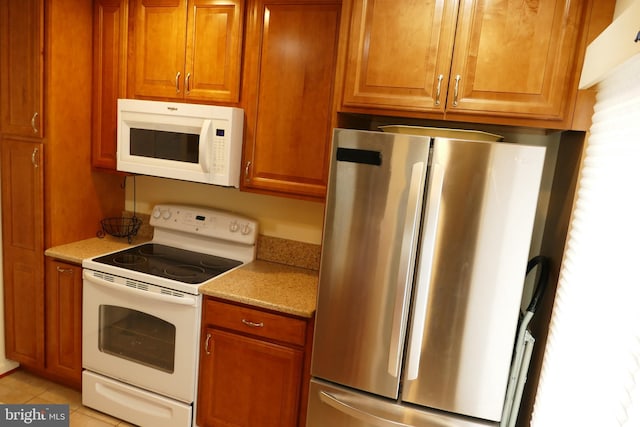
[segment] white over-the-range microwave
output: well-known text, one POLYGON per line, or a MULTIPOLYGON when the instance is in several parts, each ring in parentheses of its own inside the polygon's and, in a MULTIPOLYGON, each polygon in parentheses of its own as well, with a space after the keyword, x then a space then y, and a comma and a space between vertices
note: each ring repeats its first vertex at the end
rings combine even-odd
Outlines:
POLYGON ((129 99, 118 99, 117 152, 117 169, 121 171, 167 178, 233 187, 239 187, 244 111, 239 108, 219 106, 129 99))

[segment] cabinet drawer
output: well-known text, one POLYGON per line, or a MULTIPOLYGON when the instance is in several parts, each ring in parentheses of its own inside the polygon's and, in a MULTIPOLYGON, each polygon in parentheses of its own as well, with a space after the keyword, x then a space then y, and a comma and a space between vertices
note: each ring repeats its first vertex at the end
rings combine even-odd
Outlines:
POLYGON ((205 297, 204 306, 204 324, 223 328, 301 346, 305 345, 306 324, 304 320, 282 316, 256 309, 226 303, 205 297))

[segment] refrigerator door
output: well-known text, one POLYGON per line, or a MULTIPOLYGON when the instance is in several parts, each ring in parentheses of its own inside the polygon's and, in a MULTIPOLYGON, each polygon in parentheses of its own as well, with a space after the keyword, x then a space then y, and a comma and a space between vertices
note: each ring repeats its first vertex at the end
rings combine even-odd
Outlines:
POLYGON ((485 427, 490 426, 495 427, 499 424, 464 417, 426 409, 419 409, 414 407, 402 406, 394 402, 316 380, 311 380, 309 392, 309 414, 306 427, 325 427, 329 426, 342 427, 485 427))
POLYGON ((312 365, 313 376, 381 395, 396 398, 398 391, 400 374, 421 212, 429 152, 430 138, 418 136, 336 129, 334 134, 333 151, 326 207, 312 365))
POLYGON ((545 153, 545 148, 501 143, 488 143, 435 139, 432 166, 418 263, 404 380, 403 401, 495 421, 500 420, 504 402, 513 348, 545 153))

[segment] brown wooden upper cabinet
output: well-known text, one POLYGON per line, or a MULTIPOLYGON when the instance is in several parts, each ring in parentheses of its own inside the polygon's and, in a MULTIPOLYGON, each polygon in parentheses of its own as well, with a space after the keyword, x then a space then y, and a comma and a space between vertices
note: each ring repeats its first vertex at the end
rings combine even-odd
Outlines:
POLYGON ((414 1, 392 0, 345 0, 345 10, 350 10, 350 21, 346 31, 347 53, 344 63, 344 83, 341 106, 342 111, 365 112, 412 117, 458 119, 483 116, 555 121, 562 126, 576 97, 579 52, 585 12, 592 2, 574 0, 500 1, 478 0, 414 1))
POLYGON ((239 100, 240 73, 243 26, 244 0, 135 0, 130 3, 128 93, 131 98, 155 98, 179 101, 224 102, 236 104, 239 100))
POLYGON ((331 117, 341 4, 340 0, 254 0, 247 21, 245 66, 243 86, 246 120, 241 186, 242 190, 314 200, 324 200, 328 174, 329 153, 331 142, 331 117))
POLYGON ((21 2, 0 1, 0 131, 6 134, 43 138, 43 100, 44 34, 43 30, 44 16, 43 0, 26 0, 21 2))
POLYGON ((93 0, 93 26, 92 113, 92 167, 110 170, 116 170, 117 105, 117 98, 126 98, 126 68, 128 0, 93 0))

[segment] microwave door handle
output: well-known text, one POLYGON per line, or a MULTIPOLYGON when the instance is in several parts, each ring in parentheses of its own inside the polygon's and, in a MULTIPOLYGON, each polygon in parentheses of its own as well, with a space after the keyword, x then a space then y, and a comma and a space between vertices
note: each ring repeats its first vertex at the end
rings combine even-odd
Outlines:
POLYGON ((213 143, 213 139, 211 135, 211 126, 212 128, 211 120, 204 120, 203 123, 200 134, 199 145, 199 154, 200 164, 204 172, 209 172, 211 167, 210 163, 211 159, 211 147, 213 143))

